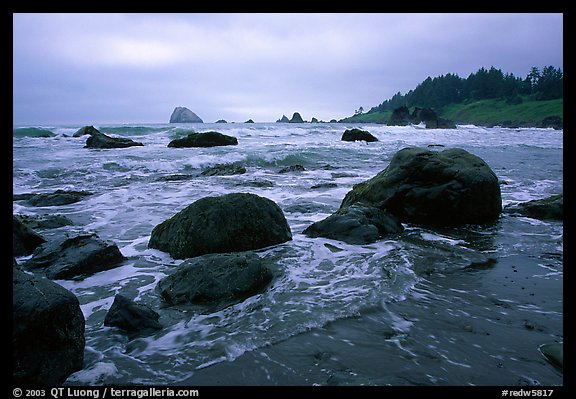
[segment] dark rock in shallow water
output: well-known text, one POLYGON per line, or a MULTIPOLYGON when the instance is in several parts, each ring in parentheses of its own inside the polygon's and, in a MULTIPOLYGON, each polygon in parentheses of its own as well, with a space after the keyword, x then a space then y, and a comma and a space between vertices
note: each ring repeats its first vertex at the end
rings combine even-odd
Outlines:
POLYGON ((101 133, 93 126, 85 126, 77 130, 73 135, 73 137, 80 137, 84 135, 89 135, 101 133))
POLYGON ((13 337, 12 341, 13 363, 13 381, 15 385, 43 385, 60 385, 73 373, 82 369, 83 365, 85 341, 85 321, 77 297, 61 286, 45 278, 34 277, 15 269, 13 269, 13 337))
POLYGON ((409 110, 407 106, 402 106, 393 110, 392 114, 387 122, 387 125, 392 126, 405 126, 411 124, 412 118, 409 110))
POLYGON ((199 147, 208 147, 232 145, 237 145, 238 141, 236 137, 225 135, 221 133, 213 131, 198 133, 195 132, 189 133, 187 137, 172 140, 168 145, 168 147, 176 148, 199 147))
POLYGON ((562 130, 563 128, 563 121, 562 117, 555 115, 553 116, 549 116, 544 118, 541 123, 541 127, 546 128, 551 127, 556 130, 562 130))
POLYGON ((415 147, 401 149, 395 154, 387 168, 368 181, 355 185, 351 191, 347 193, 340 208, 348 207, 355 203, 361 203, 385 210, 394 215, 402 222, 439 226, 456 226, 471 223, 477 224, 495 221, 499 216, 502 210, 501 192, 496 175, 482 159, 462 149, 454 148, 437 152, 415 147))
POLYGON ((138 304, 122 295, 117 294, 112 305, 106 315, 104 321, 104 326, 117 327, 125 331, 131 336, 139 336, 149 334, 164 327, 158 322, 159 314, 146 305, 138 304))
POLYGON ((199 117, 192 111, 185 107, 176 107, 173 112, 170 118, 170 123, 203 123, 203 120, 199 117))
POLYGON ((93 274, 97 272, 111 269, 118 266, 125 259, 115 244, 109 243, 102 240, 95 234, 90 234, 59 240, 52 241, 41 245, 34 253, 31 259, 24 264, 24 267, 30 269, 42 269, 48 278, 53 279, 73 279, 93 274))
POLYGON ((323 189, 336 188, 338 184, 334 183, 319 183, 321 184, 317 184, 310 187, 312 189, 323 189))
POLYGON ((41 207, 48 206, 57 206, 66 205, 78 202, 87 196, 92 195, 92 193, 85 191, 74 191, 58 190, 52 193, 26 194, 15 195, 13 200, 27 200, 28 205, 41 207))
POLYGON ((236 164, 222 164, 212 167, 208 168, 202 171, 201 176, 225 176, 242 174, 246 173, 246 168, 240 165, 236 164))
POLYGON ((311 238, 321 237, 343 241, 350 244, 367 244, 372 243, 379 239, 383 236, 389 234, 397 234, 403 232, 403 227, 395 217, 380 209, 355 204, 347 208, 342 208, 327 218, 314 223, 305 229, 302 233, 311 238))
POLYGON ((557 194, 543 199, 524 202, 513 206, 506 206, 505 211, 509 213, 516 213, 537 219, 546 220, 563 220, 563 194, 557 194))
POLYGON ((90 135, 86 141, 85 148, 101 149, 124 148, 135 146, 143 146, 143 144, 132 140, 127 138, 115 138, 111 137, 99 132, 90 135))
POLYGON ((358 141, 375 142, 379 140, 377 138, 367 131, 362 130, 355 128, 349 129, 344 132, 341 138, 341 141, 358 141))
POLYGON ((164 300, 170 305, 187 304, 213 305, 218 304, 230 305, 262 291, 272 279, 272 273, 259 257, 255 254, 250 252, 241 253, 209 254, 188 260, 179 265, 176 271, 158 282, 157 289, 164 300))
POLYGON ((13 215, 13 256, 23 256, 32 254, 35 249, 36 248, 46 241, 45 239, 21 222, 19 218, 13 215))
POLYGON ((254 194, 242 193, 233 193, 215 197, 205 197, 193 203, 169 219, 156 226, 152 231, 149 246, 170 253, 172 257, 179 259, 197 256, 209 253, 221 253, 243 251, 262 248, 282 243, 292 239, 290 228, 281 209, 272 201, 254 194))
POLYGON ((306 170, 305 167, 299 164, 294 164, 296 165, 291 165, 287 167, 281 169, 278 173, 282 174, 292 172, 301 172, 306 170))
POLYGON ((69 225, 73 225, 73 222, 64 215, 53 215, 34 216, 26 215, 17 215, 18 218, 23 224, 32 229, 52 229, 61 227, 69 225))

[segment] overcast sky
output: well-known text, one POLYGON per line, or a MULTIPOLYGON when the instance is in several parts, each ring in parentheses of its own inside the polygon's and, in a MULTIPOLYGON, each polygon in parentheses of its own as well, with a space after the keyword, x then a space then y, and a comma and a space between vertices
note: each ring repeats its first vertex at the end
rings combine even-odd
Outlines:
POLYGON ((257 122, 273 122, 284 114, 290 118, 297 110, 306 121, 314 117, 320 120, 340 119, 352 115, 361 105, 366 111, 399 92, 405 93, 427 78, 454 72, 464 78, 481 68, 495 67, 524 79, 531 67, 554 66, 563 70, 563 15, 558 13, 411 14, 99 14, 13 14, 13 121, 15 125, 135 123, 167 123, 174 108, 179 105, 189 108, 208 123, 221 119, 238 122, 252 119, 257 122))

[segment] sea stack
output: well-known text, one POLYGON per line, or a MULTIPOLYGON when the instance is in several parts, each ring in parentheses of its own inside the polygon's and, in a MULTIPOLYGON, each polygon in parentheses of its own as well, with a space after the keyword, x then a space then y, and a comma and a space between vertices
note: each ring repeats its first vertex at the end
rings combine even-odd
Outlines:
POLYGON ((170 123, 203 123, 203 120, 199 117, 192 111, 185 107, 176 107, 173 112, 170 118, 170 123))

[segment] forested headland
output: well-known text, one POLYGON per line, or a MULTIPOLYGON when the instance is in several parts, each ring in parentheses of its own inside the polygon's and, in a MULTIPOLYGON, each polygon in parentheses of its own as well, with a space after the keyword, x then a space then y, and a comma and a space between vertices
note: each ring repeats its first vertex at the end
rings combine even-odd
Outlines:
POLYGON ((533 66, 525 78, 520 78, 493 67, 489 69, 483 68, 465 78, 450 73, 433 78, 429 77, 405 94, 399 92, 389 99, 372 108, 367 112, 361 107, 351 116, 339 121, 346 122, 387 123, 394 109, 404 106, 410 108, 414 107, 431 108, 439 115, 460 124, 516 126, 541 126, 544 118, 553 118, 561 126, 563 115, 563 73, 561 69, 546 65, 542 70, 533 66))

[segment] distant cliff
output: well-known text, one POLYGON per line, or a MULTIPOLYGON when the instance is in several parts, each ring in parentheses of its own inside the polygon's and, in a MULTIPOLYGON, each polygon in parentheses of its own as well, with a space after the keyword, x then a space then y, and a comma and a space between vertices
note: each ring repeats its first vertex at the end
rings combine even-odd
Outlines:
POLYGON ((176 107, 173 112, 170 118, 170 123, 203 123, 203 120, 199 117, 192 111, 185 107, 176 107))

